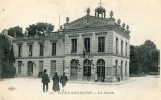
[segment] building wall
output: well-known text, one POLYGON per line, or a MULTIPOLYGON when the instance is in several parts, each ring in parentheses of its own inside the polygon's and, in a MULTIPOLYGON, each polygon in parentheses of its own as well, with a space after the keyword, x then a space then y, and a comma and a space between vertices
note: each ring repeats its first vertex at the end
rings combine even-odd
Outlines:
POLYGON ((57 41, 52 41, 52 38, 51 40, 47 39, 44 42, 44 52, 43 54, 45 55, 41 56, 39 55, 40 53, 40 45, 39 40, 32 40, 32 44, 30 40, 25 41, 21 40, 17 42, 15 42, 13 43, 14 51, 14 55, 16 59, 15 65, 16 69, 16 74, 19 76, 27 76, 27 71, 28 63, 29 61, 33 62, 33 76, 38 76, 39 70, 39 61, 43 61, 43 69, 47 69, 48 70, 47 72, 50 76, 51 74, 51 60, 56 60, 56 72, 57 70, 58 74, 62 74, 63 73, 62 69, 63 70, 64 48, 64 44, 62 39, 60 39, 57 41), (56 43, 56 55, 53 56, 51 55, 52 51, 52 44, 53 42, 56 43), (33 56, 29 57, 29 46, 28 42, 29 43, 33 45, 32 55, 33 56), (18 57, 18 46, 21 45, 22 47, 22 56, 20 57, 18 57), (22 61, 21 70, 21 74, 18 74, 18 61, 22 61))
POLYGON ((90 53, 94 54, 97 53, 98 53, 98 37, 105 37, 105 52, 102 53, 113 53, 114 51, 113 45, 114 41, 113 38, 114 40, 113 35, 115 34, 111 31, 108 31, 104 33, 108 33, 105 35, 97 35, 95 34, 99 32, 89 32, 93 34, 90 36, 82 36, 82 34, 86 34, 86 32, 84 33, 73 33, 75 32, 71 33, 66 33, 65 36, 65 54, 72 54, 71 51, 71 39, 77 39, 77 53, 74 54, 83 54, 83 50, 84 44, 83 46, 84 40, 85 37, 89 37, 90 39, 90 44, 91 48, 90 49, 90 53), (69 36, 72 34, 76 34, 79 36, 69 36))
MULTIPOLYGON (((100 34, 96 34, 102 32, 89 32, 93 34, 90 36, 86 36, 84 37, 88 37, 91 39, 90 42, 91 48, 90 55, 92 55, 92 57, 87 59, 91 60, 92 58, 94 66, 92 66, 91 71, 91 81, 94 81, 95 74, 97 70, 96 67, 97 62, 99 59, 103 59, 105 62, 105 73, 106 73, 105 77, 105 81, 110 82, 114 82, 118 81, 118 75, 122 73, 122 79, 120 80, 124 80, 128 79, 129 75, 129 39, 122 35, 117 33, 114 31, 103 31, 108 34, 104 35, 100 34), (105 52, 99 53, 98 50, 98 37, 101 37, 99 36, 104 36, 105 38, 105 52), (116 68, 115 67, 115 63, 116 59, 118 62, 118 67, 117 76, 115 73, 116 68), (118 38, 118 53, 116 56, 116 38, 118 38), (123 54, 121 54, 121 41, 123 41, 123 54), (125 49, 126 42, 127 44, 127 56, 126 54, 125 49), (125 70, 125 65, 126 61, 127 62, 127 66, 126 68, 127 70, 125 70), (121 63, 122 60, 122 70, 120 69, 121 63), (126 71, 127 75, 125 77, 125 71, 126 71), (121 71, 123 72, 120 72, 121 71)), ((69 79, 70 79, 71 75, 71 69, 70 64, 72 59, 79 60, 80 67, 79 65, 79 67, 81 71, 79 72, 78 73, 77 81, 78 80, 82 80, 83 78, 83 61, 86 59, 80 56, 83 55, 83 42, 84 36, 83 38, 82 34, 86 34, 86 32, 82 33, 78 33, 74 32, 72 33, 66 33, 65 36, 65 59, 65 71, 69 79), (71 52, 71 39, 72 39, 75 38, 77 39, 77 53, 73 54, 71 52), (76 34, 77 34, 77 36, 73 36, 76 34)))
POLYGON ((59 76, 60 75, 65 71, 69 79, 70 79, 71 75, 71 68, 70 64, 72 59, 79 60, 79 71, 77 76, 77 80, 83 80, 83 63, 85 59, 93 60, 93 62, 91 66, 91 81, 95 81, 95 75, 97 71, 97 61, 102 58, 105 62, 105 81, 108 82, 114 82, 118 81, 118 77, 116 76, 119 74, 123 75, 121 80, 125 80, 128 79, 129 75, 129 39, 119 34, 114 31, 93 32, 87 32, 77 33, 73 31, 72 33, 65 33, 65 39, 56 39, 58 40, 52 39, 45 39, 43 43, 44 43, 44 55, 41 57, 39 56, 40 52, 40 45, 39 40, 32 40, 33 50, 33 55, 32 57, 28 57, 29 53, 29 42, 32 42, 30 41, 21 41, 13 43, 16 60, 15 67, 16 65, 16 74, 20 76, 27 76, 28 64, 29 61, 32 61, 34 63, 33 66, 33 76, 38 76, 39 70, 39 61, 43 61, 43 69, 47 69, 47 72, 52 78, 51 73, 51 60, 56 60, 56 73, 57 71, 59 76), (88 54, 92 57, 87 58, 83 58, 83 54, 84 40, 85 37, 89 37, 91 39, 90 42, 90 54, 88 54), (98 37, 103 37, 101 36, 105 37, 105 52, 98 52, 98 37), (77 53, 71 53, 71 39, 74 39, 73 38, 77 39, 77 53), (18 57, 18 47, 19 43, 22 43, 22 57, 18 57), (53 56, 51 55, 52 51, 52 43, 56 43, 56 55, 53 56), (18 61, 22 61, 21 72, 21 74, 18 74, 18 61), (118 54, 116 54, 116 38, 118 38, 118 54), (123 41, 123 56, 121 53, 121 41, 123 41), (116 74, 116 67, 115 63, 116 59, 118 62, 117 75, 116 74), (125 44, 127 43, 128 47, 127 48, 128 55, 126 55, 125 44), (123 62, 122 71, 120 68, 121 64, 121 60, 123 62), (125 69, 125 63, 128 63, 127 64, 126 71, 125 69), (126 72, 127 70, 127 75, 125 75, 125 70, 126 72), (90 34, 88 35, 83 36, 85 35, 84 34, 90 34))
POLYGON ((124 37, 125 36, 120 35, 120 34, 113 31, 113 44, 114 42, 113 47, 114 50, 112 51, 116 54, 115 50, 116 52, 116 39, 117 37, 119 42, 118 43, 118 55, 122 55, 121 52, 121 41, 123 41, 123 56, 126 56, 126 54, 125 50, 126 52, 125 48, 126 42, 127 44, 127 57, 129 57, 130 48, 129 39, 124 37))
POLYGON ((77 76, 76 80, 86 80, 83 75, 83 67, 84 63, 83 63, 85 59, 89 59, 92 62, 91 67, 91 74, 90 81, 95 81, 95 78, 97 70, 97 61, 102 58, 105 62, 105 79, 103 79, 107 82, 117 82, 118 80, 118 75, 120 75, 122 81, 123 80, 127 80, 129 77, 129 45, 130 47, 129 41, 129 37, 127 37, 124 33, 124 35, 119 33, 119 31, 103 29, 104 30, 99 30, 91 29, 91 31, 84 30, 80 32, 75 31, 71 32, 64 31, 64 36, 63 38, 45 37, 41 39, 34 38, 30 40, 31 39, 16 39, 15 43, 14 41, 13 43, 14 48, 14 52, 16 59, 16 64, 15 62, 16 70, 16 74, 19 76, 28 76, 27 73, 28 67, 28 63, 30 60, 33 64, 33 72, 32 76, 38 76, 39 70, 39 61, 43 61, 43 69, 47 69, 47 72, 51 78, 54 73, 51 73, 51 61, 54 60, 56 61, 56 68, 55 72, 59 73, 57 74, 61 76, 64 70, 69 79, 71 79, 71 60, 75 59, 79 61, 78 68, 77 76), (84 42, 84 38, 87 38, 86 37, 90 38, 90 53, 87 54, 88 56, 84 58, 83 54, 84 42), (105 51, 103 52, 98 52, 98 37, 105 37, 105 51), (71 39, 77 39, 77 52, 75 53, 71 53, 71 39), (43 43, 44 49, 44 54, 43 56, 39 56, 40 52, 40 43, 43 43), (29 57, 29 44, 33 44, 33 52, 32 57, 29 57), (56 43, 56 55, 52 55, 52 43, 56 43), (18 45, 22 45, 22 56, 18 58, 18 45), (18 61, 22 61, 21 70, 21 74, 18 73, 18 61), (118 38, 118 54, 116 54, 116 38, 118 38), (123 54, 121 54, 121 41, 123 41, 123 54), (118 63, 116 68, 116 59, 118 63), (127 56, 126 53, 126 48, 127 50, 127 56), (126 42, 127 44, 127 49, 126 46, 126 42), (122 63, 122 68, 121 65, 121 61, 122 63))

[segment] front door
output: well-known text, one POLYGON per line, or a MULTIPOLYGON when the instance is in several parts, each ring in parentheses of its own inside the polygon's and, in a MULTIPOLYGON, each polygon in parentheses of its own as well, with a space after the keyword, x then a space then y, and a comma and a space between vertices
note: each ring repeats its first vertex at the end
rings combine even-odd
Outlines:
POLYGON ((32 76, 33 74, 33 64, 30 60, 28 63, 27 76, 32 76))
POLYGON ((78 67, 76 66, 71 66, 71 80, 77 80, 77 73, 78 67))
POLYGON ((18 61, 18 74, 21 74, 21 71, 22 61, 18 61))
POLYGON ((98 81, 104 81, 105 75, 105 66, 97 66, 97 75, 98 81))
POLYGON ((83 70, 83 80, 87 80, 90 81, 91 79, 91 63, 89 59, 85 59, 84 61, 83 70))
POLYGON ((56 60, 51 60, 51 76, 54 76, 56 71, 56 60))
POLYGON ((91 79, 91 66, 84 66, 84 80, 86 80, 90 81, 91 79))
POLYGON ((104 81, 105 77, 105 61, 103 59, 99 59, 97 62, 97 80, 100 81, 104 81))

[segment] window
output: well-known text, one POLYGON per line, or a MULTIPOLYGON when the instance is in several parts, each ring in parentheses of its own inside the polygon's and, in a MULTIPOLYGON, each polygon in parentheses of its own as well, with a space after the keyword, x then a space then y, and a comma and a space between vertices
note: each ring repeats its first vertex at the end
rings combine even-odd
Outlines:
POLYGON ((43 50, 44 52, 43 48, 43 44, 40 44, 40 56, 43 56, 43 50))
POLYGON ((99 77, 103 77, 101 76, 105 77, 105 61, 103 59, 99 59, 97 62, 97 76, 99 77))
POLYGON ((121 55, 123 55, 123 41, 121 41, 121 55))
POLYGON ((127 44, 126 42, 125 51, 127 57, 127 44))
POLYGON ((72 45, 72 46, 71 50, 72 48, 71 53, 76 53, 77 51, 77 39, 71 39, 72 45))
POLYGON ((118 54, 118 38, 116 38, 116 54, 118 54))
POLYGON ((90 60, 87 59, 83 61, 85 62, 82 64, 84 64, 83 67, 83 75, 86 76, 91 76, 91 64, 90 60))
POLYGON ((98 37, 98 52, 104 52, 105 50, 105 37, 98 37))
POLYGON ((56 55, 56 43, 52 43, 52 55, 56 55))
POLYGON ((22 61, 18 61, 18 74, 21 74, 21 71, 22 61))
POLYGON ((85 38, 84 40, 84 44, 85 50, 86 52, 90 52, 90 38, 85 38))
POLYGON ((29 56, 32 56, 32 47, 33 49, 32 45, 29 45, 29 56))
POLYGON ((22 46, 19 45, 18 48, 18 57, 21 57, 22 55, 22 46))

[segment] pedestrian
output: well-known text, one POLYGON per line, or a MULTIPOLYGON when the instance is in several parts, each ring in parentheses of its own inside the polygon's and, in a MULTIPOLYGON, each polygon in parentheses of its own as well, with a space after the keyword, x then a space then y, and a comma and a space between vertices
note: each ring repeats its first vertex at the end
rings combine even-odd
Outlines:
POLYGON ((53 90, 54 92, 59 91, 60 91, 59 82, 59 78, 57 74, 57 72, 55 72, 55 75, 53 77, 53 90))
POLYGON ((47 73, 46 74, 47 70, 45 68, 44 71, 42 74, 42 78, 43 88, 43 92, 45 92, 45 86, 46 88, 46 92, 48 92, 48 84, 50 81, 50 80, 47 73))
POLYGON ((63 72, 63 74, 60 79, 60 83, 62 84, 62 89, 64 92, 64 88, 68 80, 67 75, 66 77, 65 72, 63 72))

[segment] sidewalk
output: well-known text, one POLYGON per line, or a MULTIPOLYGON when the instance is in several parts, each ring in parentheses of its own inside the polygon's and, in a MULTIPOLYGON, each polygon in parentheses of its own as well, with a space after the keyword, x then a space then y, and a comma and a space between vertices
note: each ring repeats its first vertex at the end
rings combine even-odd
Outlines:
POLYGON ((118 85, 130 82, 137 80, 133 78, 129 78, 131 79, 123 81, 111 83, 107 82, 100 82, 86 81, 70 81, 69 79, 69 83, 73 83, 82 84, 91 84, 104 85, 118 85))

